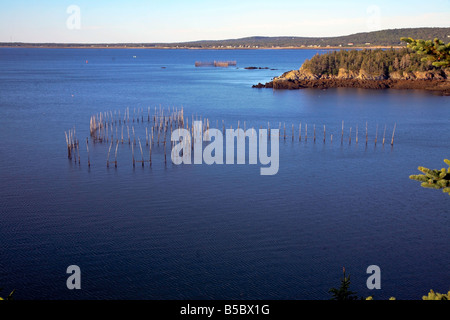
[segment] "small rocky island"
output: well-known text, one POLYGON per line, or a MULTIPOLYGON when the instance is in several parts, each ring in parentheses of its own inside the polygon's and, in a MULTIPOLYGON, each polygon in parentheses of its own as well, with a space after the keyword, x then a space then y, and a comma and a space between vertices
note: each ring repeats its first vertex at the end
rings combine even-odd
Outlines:
POLYGON ((304 62, 300 69, 286 72, 267 83, 254 85, 254 88, 290 89, 313 88, 325 89, 329 88, 344 87, 376 89, 418 89, 429 90, 444 95, 450 95, 450 57, 449 52, 450 44, 446 45, 437 39, 433 41, 414 40, 409 38, 401 38, 409 43, 407 48, 402 49, 350 50, 332 51, 321 55, 317 54, 312 58, 304 62))

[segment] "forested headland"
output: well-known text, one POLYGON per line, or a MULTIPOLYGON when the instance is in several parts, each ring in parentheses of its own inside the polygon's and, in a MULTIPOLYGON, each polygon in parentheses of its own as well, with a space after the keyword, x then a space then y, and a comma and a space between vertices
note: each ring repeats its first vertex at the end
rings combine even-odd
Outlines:
POLYGON ((401 38, 409 45, 405 48, 350 50, 338 50, 316 55, 304 61, 299 70, 294 70, 286 72, 279 77, 275 77, 271 82, 254 86, 259 88, 264 87, 279 89, 295 89, 309 87, 327 88, 332 87, 351 87, 374 88, 378 89, 389 88, 433 89, 444 94, 450 94, 450 43, 446 44, 439 39, 429 40, 417 40, 410 38, 401 38))
POLYGON ((431 61, 423 61, 421 56, 415 53, 409 48, 402 49, 374 50, 348 50, 334 51, 321 55, 317 54, 311 59, 304 62, 302 66, 302 70, 309 71, 313 74, 319 76, 338 76, 350 78, 357 77, 361 74, 365 74, 366 78, 387 79, 392 76, 399 78, 413 78, 417 72, 431 72, 435 78, 445 78, 445 69, 433 65, 431 61))

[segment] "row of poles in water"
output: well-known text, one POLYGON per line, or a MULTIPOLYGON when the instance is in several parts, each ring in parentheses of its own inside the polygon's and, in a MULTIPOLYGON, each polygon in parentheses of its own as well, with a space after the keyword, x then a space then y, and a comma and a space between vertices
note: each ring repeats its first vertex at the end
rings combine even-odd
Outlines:
MULTIPOLYGON (((93 143, 109 143, 109 147, 107 157, 107 167, 114 164, 117 168, 117 156, 119 144, 123 144, 127 142, 132 148, 132 162, 134 167, 136 163, 141 163, 143 167, 145 162, 152 164, 152 146, 164 144, 164 163, 167 164, 167 155, 166 151, 167 137, 167 132, 171 133, 173 130, 182 128, 192 132, 192 136, 196 137, 196 128, 192 125, 189 128, 189 118, 185 118, 183 109, 174 108, 166 110, 160 107, 159 110, 155 107, 155 112, 151 115, 149 106, 145 119, 143 108, 133 110, 133 113, 130 119, 130 109, 126 108, 122 117, 120 111, 109 111, 90 116, 90 136, 93 143), (145 134, 146 146, 149 146, 149 155, 148 160, 144 160, 144 154, 140 138, 136 138, 134 125, 131 126, 131 134, 130 131, 130 123, 143 123, 145 122, 153 124, 149 127, 145 127, 145 134), (136 160, 134 154, 134 146, 139 145, 142 160, 136 160), (110 161, 110 156, 113 149, 115 155, 114 161, 110 161), (126 138, 124 135, 125 125, 126 127, 126 138)), ((287 132, 286 123, 281 128, 281 122, 278 123, 279 139, 288 140, 308 141, 308 138, 315 142, 318 138, 316 125, 313 125, 312 132, 312 136, 308 137, 308 124, 304 124, 304 134, 302 137, 302 122, 299 123, 298 132, 298 140, 293 123, 291 126, 291 138, 287 132)), ((79 139, 77 139, 75 127, 65 132, 68 154, 68 158, 80 163, 79 139)), ((202 121, 202 133, 207 134, 210 127, 210 123, 209 119, 205 119, 192 115, 191 122, 193 124, 196 120, 202 121)), ((381 142, 383 147, 387 141, 386 132, 387 128, 385 124, 381 142)), ((88 166, 90 166, 89 138, 86 138, 86 145, 88 160, 88 166)), ((344 144, 344 120, 342 124, 340 136, 341 144, 344 144)), ((369 139, 367 121, 365 127, 365 144, 368 145, 369 139)), ((359 144, 359 138, 358 125, 355 126, 355 143, 359 144)), ((327 133, 326 126, 323 124, 323 143, 325 143, 327 138, 327 133)), ((378 142, 379 129, 377 124, 374 141, 375 147, 378 142)), ((394 138, 396 127, 395 123, 389 144, 394 145, 394 138)), ((352 144, 352 127, 349 127, 348 143, 352 144)), ((267 132, 269 139, 271 132, 270 121, 267 124, 267 132)), ((222 131, 225 135, 225 123, 222 119, 222 131)), ((246 131, 246 123, 244 120, 242 130, 246 131)), ((237 124, 237 129, 241 129, 239 120, 237 124)), ((330 137, 331 144, 333 141, 333 133, 330 137)), ((171 147, 176 143, 171 140, 171 147)), ((218 128, 218 120, 216 120, 216 128, 218 128)), ((190 147, 193 148, 193 142, 190 147)))

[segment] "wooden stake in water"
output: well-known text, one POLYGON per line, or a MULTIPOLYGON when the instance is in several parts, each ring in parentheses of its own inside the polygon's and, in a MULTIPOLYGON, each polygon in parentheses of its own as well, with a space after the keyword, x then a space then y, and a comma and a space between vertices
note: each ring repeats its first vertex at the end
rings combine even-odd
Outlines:
POLYGON ((157 145, 159 146, 160 135, 160 131, 158 128, 158 132, 157 145))
POLYGON ((341 138, 341 145, 343 143, 344 129, 344 121, 342 121, 342 125, 341 138))
POLYGON ((384 129, 382 144, 383 144, 384 147, 385 141, 386 127, 386 123, 384 129))
POLYGON ((90 167, 90 156, 89 149, 88 138, 86 138, 87 153, 88 155, 88 167, 90 167))
POLYGON ((112 140, 108 151, 107 160, 107 167, 109 167, 109 161, 110 153, 112 146, 113 143, 112 140))
POLYGON ((117 157, 118 149, 119 141, 116 142, 115 157, 115 166, 117 169, 117 157))
POLYGON ((392 136, 391 142, 391 146, 393 146, 394 142, 394 136, 396 127, 396 123, 395 122, 392 136))
POLYGON ((378 131, 378 123, 376 126, 376 132, 375 143, 375 147, 377 143, 378 131))
POLYGON ((68 158, 71 159, 71 149, 68 136, 66 131, 65 130, 65 135, 66 141, 68 152, 68 158))
POLYGON ((166 149, 166 144, 164 140, 164 162, 166 166, 167 164, 166 149))
POLYGON ((313 128, 314 130, 313 129, 314 132, 314 144, 316 141, 316 128, 315 123, 313 128))
POLYGON ((144 157, 142 147, 140 140, 140 138, 138 138, 139 145, 141 153, 142 161, 142 167, 144 167, 144 157))
POLYGON ((302 126, 300 121, 299 128, 299 141, 301 141, 301 126, 302 126))
POLYGON ((79 144, 77 140, 76 145, 77 152, 78 158, 78 163, 80 166, 80 159, 79 144))

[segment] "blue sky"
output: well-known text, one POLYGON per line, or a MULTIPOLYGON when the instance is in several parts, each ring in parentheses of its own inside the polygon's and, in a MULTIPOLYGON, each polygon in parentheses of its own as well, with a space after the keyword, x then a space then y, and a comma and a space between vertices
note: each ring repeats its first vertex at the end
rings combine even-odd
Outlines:
POLYGON ((2 1, 0 12, 0 42, 77 42, 81 43, 148 42, 172 42, 211 39, 227 39, 251 36, 303 36, 318 37, 335 36, 386 29, 416 27, 450 27, 450 0, 422 1, 334 1, 326 0, 308 1, 292 0, 222 1, 168 0, 150 1, 131 0, 127 1, 109 0, 54 0, 28 1, 27 0, 2 1), (79 16, 67 12, 67 8, 74 4, 79 10, 79 16), (80 23, 71 28, 66 25, 69 19, 80 23))

